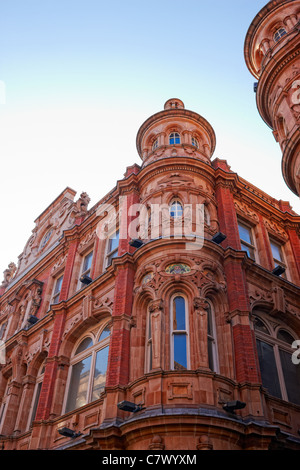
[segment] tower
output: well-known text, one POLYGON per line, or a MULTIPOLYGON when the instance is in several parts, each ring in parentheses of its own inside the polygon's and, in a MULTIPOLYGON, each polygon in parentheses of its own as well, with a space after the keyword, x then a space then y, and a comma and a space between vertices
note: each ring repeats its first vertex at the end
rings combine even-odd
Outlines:
POLYGON ((285 182, 294 193, 300 195, 300 92, 300 56, 300 0, 272 0, 256 15, 249 28, 246 36, 244 49, 246 64, 253 76, 259 81, 255 84, 257 107, 262 118, 273 131, 274 136, 282 151, 282 171, 285 182))

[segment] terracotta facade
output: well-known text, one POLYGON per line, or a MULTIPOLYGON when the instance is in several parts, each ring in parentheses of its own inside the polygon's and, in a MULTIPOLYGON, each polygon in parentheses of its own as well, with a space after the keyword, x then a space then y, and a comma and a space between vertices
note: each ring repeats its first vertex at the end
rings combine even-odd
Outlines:
POLYGON ((5 348, 0 378, 0 446, 6 450, 49 449, 203 450, 300 449, 300 389, 299 370, 292 362, 292 341, 300 338, 300 262, 299 217, 284 200, 275 200, 234 173, 226 161, 212 158, 215 146, 215 135, 212 127, 202 116, 186 109, 180 99, 167 100, 163 110, 149 117, 137 133, 137 148, 143 164, 128 167, 124 176, 112 191, 90 209, 88 195, 84 193, 75 201, 76 192, 67 187, 35 221, 35 226, 16 267, 13 263, 5 270, 0 299, 0 337, 5 348), (270 390, 263 353, 266 349, 274 358, 273 366, 278 378, 278 390, 270 390), (125 400, 138 407, 134 412, 125 411, 117 405, 125 400), (58 432, 65 427, 76 433, 72 439, 58 432), (232 402, 242 403, 244 407, 233 410, 225 406, 232 402), (273 273, 276 264, 286 269, 282 276, 273 273), (221 243, 212 238, 221 232, 227 236, 221 243), (131 246, 134 239, 142 239, 142 247, 131 246), (117 231, 120 238, 111 239, 117 231))
POLYGON ((282 151, 282 170, 284 179, 291 190, 296 194, 300 195, 300 114, 300 68, 299 64, 300 42, 300 1, 294 0, 274 0, 267 3, 263 9, 259 12, 252 22, 246 36, 245 47, 245 60, 250 71, 258 81, 256 94, 258 110, 262 118, 273 131, 274 136, 282 151))

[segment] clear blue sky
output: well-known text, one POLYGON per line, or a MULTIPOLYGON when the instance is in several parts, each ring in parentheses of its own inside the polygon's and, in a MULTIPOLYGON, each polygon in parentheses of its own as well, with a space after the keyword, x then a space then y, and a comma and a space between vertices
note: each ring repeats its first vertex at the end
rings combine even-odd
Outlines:
POLYGON ((252 77, 245 64, 243 50, 245 36, 252 19, 267 2, 263 0, 215 0, 211 2, 200 0, 105 1, 99 0, 10 0, 1 4, 0 27, 0 79, 6 88, 6 101, 0 105, 1 204, 2 220, 0 235, 0 274, 12 260, 16 262, 34 228, 34 220, 67 185, 79 193, 86 191, 91 198, 90 207, 109 191, 123 175, 127 166, 140 161, 135 144, 137 131, 146 118, 162 109, 166 100, 173 97, 182 99, 186 107, 204 116, 214 128, 217 139, 217 146, 213 157, 225 158, 235 172, 277 199, 289 200, 296 211, 300 213, 299 199, 286 187, 281 174, 281 151, 270 130, 261 119, 256 108, 252 77))

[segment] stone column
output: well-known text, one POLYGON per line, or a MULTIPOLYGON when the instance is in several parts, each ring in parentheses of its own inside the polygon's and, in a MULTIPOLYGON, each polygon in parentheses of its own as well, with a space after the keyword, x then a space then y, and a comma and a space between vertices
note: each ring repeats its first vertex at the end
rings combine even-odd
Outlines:
POLYGON ((194 300, 195 326, 195 335, 196 349, 197 359, 196 368, 208 368, 209 366, 208 354, 207 335, 207 312, 206 310, 207 304, 204 298, 198 298, 197 296, 194 300))
POLYGON ((162 368, 162 317, 163 303, 161 299, 153 301, 149 304, 149 311, 151 316, 150 319, 151 323, 152 345, 152 370, 158 369, 161 370, 162 368))
POLYGON ((8 390, 6 402, 6 410, 5 417, 1 433, 4 435, 12 435, 14 430, 18 412, 20 404, 20 399, 22 391, 22 384, 16 380, 12 380, 8 387, 8 390))
POLYGON ((19 409, 14 430, 15 435, 20 433, 26 431, 26 428, 29 416, 29 413, 32 413, 32 404, 33 394, 35 383, 35 377, 30 375, 26 375, 23 380, 23 386, 22 395, 20 400, 19 409))

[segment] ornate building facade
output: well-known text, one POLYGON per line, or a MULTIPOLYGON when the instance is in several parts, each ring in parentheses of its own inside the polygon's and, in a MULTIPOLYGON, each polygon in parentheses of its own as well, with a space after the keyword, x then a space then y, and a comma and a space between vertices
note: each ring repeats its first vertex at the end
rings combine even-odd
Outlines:
POLYGON ((300 0, 274 0, 267 3, 252 21, 245 40, 245 60, 250 71, 258 81, 255 85, 258 110, 262 118, 273 131, 274 136, 282 151, 282 170, 283 176, 289 188, 296 194, 300 196, 300 67, 300 23, 299 19, 300 11, 300 0))
POLYGON ((183 101, 172 99, 166 102, 164 109, 147 119, 137 133, 137 149, 143 163, 128 167, 124 176, 106 196, 91 208, 89 198, 85 192, 76 200, 76 192, 67 187, 35 221, 35 226, 16 267, 12 262, 5 271, 0 293, 0 336, 4 349, 0 379, 0 447, 5 450, 50 449, 203 450, 300 449, 300 368, 296 342, 300 335, 300 262, 299 217, 286 202, 272 198, 233 172, 226 161, 212 157, 215 147, 215 131, 202 116, 185 108, 183 101))

